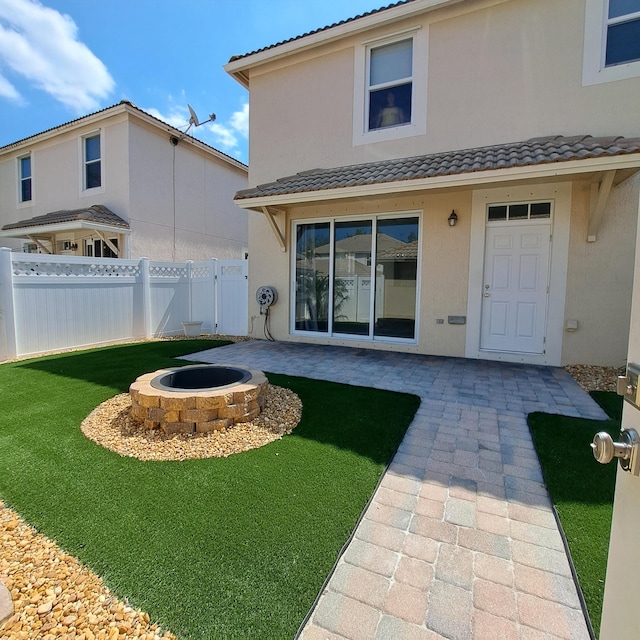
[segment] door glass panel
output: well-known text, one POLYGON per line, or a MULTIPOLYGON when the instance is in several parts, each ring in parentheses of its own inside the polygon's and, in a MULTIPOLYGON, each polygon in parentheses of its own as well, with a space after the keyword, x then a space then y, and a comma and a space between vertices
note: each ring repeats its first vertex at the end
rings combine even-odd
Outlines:
POLYGON ((550 218, 551 214, 551 202, 545 202, 541 203, 531 203, 530 216, 531 219, 538 218, 550 218))
POLYGON ((333 332, 338 333, 369 336, 370 323, 370 307, 372 279, 371 267, 372 245, 372 220, 361 220, 363 221, 335 222, 334 276, 333 289, 333 332))
POLYGON ((296 330, 320 332, 324 333, 328 332, 329 288, 330 227, 329 222, 323 223, 299 225, 296 230, 296 280, 295 303, 295 326, 296 330))
POLYGON ((379 220, 377 227, 376 245, 377 249, 376 258, 375 318, 374 335, 388 337, 415 338, 415 326, 417 279, 418 235, 418 217, 379 220))
POLYGON ((495 206, 490 206, 488 209, 488 221, 502 220, 506 220, 507 214, 507 206, 503 205, 499 205, 495 206))
POLYGON ((522 219, 528 219, 528 204, 518 204, 516 205, 509 205, 509 220, 522 219))

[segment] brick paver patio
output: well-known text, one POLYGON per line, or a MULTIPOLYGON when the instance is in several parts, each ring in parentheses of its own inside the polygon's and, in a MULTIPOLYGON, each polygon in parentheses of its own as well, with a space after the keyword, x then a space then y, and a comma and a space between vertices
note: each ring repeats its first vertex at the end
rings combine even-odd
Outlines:
POLYGON ((599 419, 606 418, 600 407, 562 369, 329 346, 259 341, 248 341, 187 356, 191 360, 242 365, 267 371, 412 393, 420 396, 422 403, 370 504, 299 636, 305 640, 344 638, 370 640, 468 639, 507 640, 587 640, 590 636, 526 422, 527 413, 539 411, 599 419))

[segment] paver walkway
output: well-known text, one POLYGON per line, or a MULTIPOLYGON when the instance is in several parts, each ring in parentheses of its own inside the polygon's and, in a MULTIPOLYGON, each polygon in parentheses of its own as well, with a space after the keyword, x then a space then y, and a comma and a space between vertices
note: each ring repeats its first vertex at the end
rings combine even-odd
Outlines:
POLYGON ((528 412, 541 411, 599 419, 606 417, 597 404, 561 369, 328 346, 250 341, 198 353, 187 358, 205 362, 234 364, 280 373, 413 393, 423 401, 382 481, 300 636, 305 640, 344 638, 370 640, 374 639, 549 640, 556 638, 586 640, 589 635, 560 535, 558 531, 526 421, 528 412))

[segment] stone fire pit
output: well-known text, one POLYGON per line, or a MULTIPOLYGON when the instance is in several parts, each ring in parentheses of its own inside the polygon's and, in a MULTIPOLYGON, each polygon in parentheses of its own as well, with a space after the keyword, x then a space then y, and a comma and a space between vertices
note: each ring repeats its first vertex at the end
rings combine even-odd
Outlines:
POLYGON ((161 429, 165 434, 187 433, 204 433, 223 430, 235 424, 252 421, 264 407, 268 382, 263 372, 251 370, 230 365, 192 365, 160 370, 140 376, 131 385, 129 391, 132 402, 131 417, 149 429, 161 429))

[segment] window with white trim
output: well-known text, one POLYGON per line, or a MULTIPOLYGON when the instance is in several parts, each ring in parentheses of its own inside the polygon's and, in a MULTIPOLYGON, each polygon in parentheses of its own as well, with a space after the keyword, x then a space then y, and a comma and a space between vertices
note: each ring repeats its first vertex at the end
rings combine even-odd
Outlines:
POLYGON ((412 95, 413 53, 413 39, 409 38, 401 41, 370 48, 368 52, 368 98, 367 102, 368 116, 368 131, 383 128, 403 125, 411 122, 412 95))
POLYGON ((18 158, 19 186, 19 203, 28 202, 32 200, 32 180, 31 155, 30 154, 18 158))
POLYGON ((350 337, 362 340, 403 341, 416 342, 416 320, 417 308, 419 243, 419 215, 415 213, 298 222, 294 226, 294 256, 292 294, 292 332, 344 338, 350 337))
POLYGON ((589 85, 635 77, 640 77, 640 0, 586 0, 583 66, 583 85, 589 85))
POLYGON ((609 0, 607 9, 606 22, 605 67, 632 62, 640 60, 640 0, 609 0))
POLYGON ((426 133, 426 109, 428 29, 424 26, 363 43, 356 48, 354 65, 355 75, 353 120, 354 132, 353 143, 357 145, 417 135, 426 133))
POLYGON ((84 180, 83 185, 85 190, 101 187, 102 183, 101 143, 101 137, 99 133, 88 136, 83 139, 84 180))

